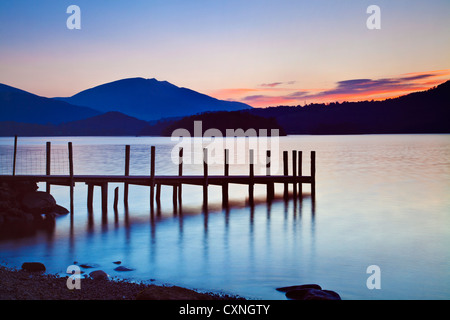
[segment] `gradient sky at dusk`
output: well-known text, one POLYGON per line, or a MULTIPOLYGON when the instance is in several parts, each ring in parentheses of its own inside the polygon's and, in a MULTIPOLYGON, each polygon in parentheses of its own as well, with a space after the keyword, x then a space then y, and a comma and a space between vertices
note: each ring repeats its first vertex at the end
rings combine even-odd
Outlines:
POLYGON ((219 98, 245 102, 253 106, 294 105, 313 102, 348 101, 385 98, 431 87, 450 78, 450 1, 384 0, 319 0, 311 1, 289 0, 114 0, 27 1, 19 0, 1 0, 0 5, 0 82, 47 97, 70 96, 82 90, 104 83, 130 77, 157 78, 219 98), (369 30, 366 26, 367 6, 377 4, 381 9, 381 30, 369 30), (70 30, 66 28, 67 7, 74 4, 81 8, 81 30, 70 30))

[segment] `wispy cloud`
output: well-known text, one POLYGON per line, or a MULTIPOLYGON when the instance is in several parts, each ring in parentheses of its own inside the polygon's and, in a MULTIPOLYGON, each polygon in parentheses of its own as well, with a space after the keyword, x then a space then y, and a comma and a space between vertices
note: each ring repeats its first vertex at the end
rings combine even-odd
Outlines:
POLYGON ((239 101, 244 102, 256 107, 286 104, 290 105, 297 104, 302 104, 306 101, 311 102, 355 101, 364 100, 377 100, 395 97, 416 91, 424 90, 441 83, 450 78, 450 70, 433 70, 435 71, 420 72, 403 74, 399 76, 376 79, 351 79, 336 82, 335 87, 327 89, 294 89, 284 88, 284 93, 280 95, 281 86, 287 82, 276 82, 263 84, 259 85, 260 88, 244 91, 252 94, 236 97, 239 101), (272 91, 276 87, 278 91, 272 91))
POLYGON ((345 99, 351 101, 366 99, 380 99, 388 97, 393 97, 415 91, 428 89, 431 84, 437 84, 443 81, 442 76, 450 76, 450 69, 442 71, 423 73, 403 75, 396 77, 377 79, 354 79, 337 82, 336 87, 322 92, 309 94, 306 95, 302 94, 302 98, 313 99, 318 99, 326 101, 334 100, 340 100, 345 99))
POLYGON ((291 85, 296 83, 296 81, 288 81, 286 82, 279 82, 267 83, 263 83, 258 86, 263 87, 268 87, 272 88, 281 86, 282 85, 291 85))
POLYGON ((272 83, 264 83, 259 85, 259 86, 264 87, 275 87, 283 84, 283 82, 276 82, 272 83))
POLYGON ((242 102, 247 103, 253 106, 259 106, 276 105, 280 105, 284 104, 291 103, 293 99, 287 98, 283 96, 258 95, 250 95, 252 96, 247 96, 240 100, 242 102))

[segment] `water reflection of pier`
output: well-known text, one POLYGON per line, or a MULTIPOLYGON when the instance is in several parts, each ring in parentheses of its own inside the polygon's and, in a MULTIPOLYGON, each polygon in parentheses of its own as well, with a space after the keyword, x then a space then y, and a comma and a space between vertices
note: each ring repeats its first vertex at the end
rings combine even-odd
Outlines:
MULTIPOLYGON (((162 210, 160 214, 135 214, 136 208, 121 207, 112 214, 106 215, 100 220, 101 206, 96 206, 92 215, 93 219, 86 225, 76 223, 66 242, 67 249, 63 249, 69 262, 76 257, 94 262, 121 260, 129 266, 137 269, 136 273, 127 274, 131 279, 146 280, 151 278, 170 282, 167 277, 173 277, 179 281, 184 278, 204 273, 206 278, 201 283, 207 282, 216 277, 233 277, 234 272, 238 272, 237 278, 243 272, 250 272, 254 267, 258 272, 275 267, 272 271, 267 270, 268 274, 311 267, 311 261, 302 258, 307 254, 315 255, 316 215, 316 206, 309 194, 305 194, 301 199, 294 199, 291 192, 288 201, 280 193, 268 204, 263 197, 255 197, 255 202, 253 206, 232 200, 226 208, 219 203, 210 202, 208 210, 204 210, 200 202, 194 207, 184 206, 174 215, 171 209, 162 210), (99 250, 106 253, 95 252, 99 250)), ((55 250, 49 245, 49 251, 55 250)))
MULTIPOLYGON (((179 223, 179 231, 183 233, 184 224, 185 220, 201 215, 203 216, 203 228, 206 235, 208 233, 209 219, 210 215, 224 215, 225 226, 229 227, 230 212, 237 210, 243 210, 249 212, 249 223, 252 228, 256 211, 266 211, 266 217, 268 222, 271 218, 273 205, 283 205, 283 216, 284 220, 289 220, 289 210, 291 207, 293 221, 300 220, 305 211, 305 207, 310 208, 310 214, 311 222, 314 223, 316 212, 316 199, 307 194, 303 194, 301 198, 293 197, 293 193, 289 193, 287 199, 284 195, 280 196, 275 195, 272 201, 267 202, 264 198, 255 198, 255 201, 251 204, 247 202, 244 204, 238 201, 235 202, 231 201, 226 205, 218 206, 210 205, 203 203, 202 207, 185 207, 181 206, 176 210, 171 211, 161 210, 160 206, 155 213, 148 214, 150 218, 136 217, 131 217, 130 211, 128 206, 124 206, 120 212, 116 207, 114 210, 114 228, 118 228, 122 227, 130 230, 137 225, 150 224, 152 236, 156 234, 157 224, 169 219, 177 219, 179 223)), ((88 209, 87 232, 95 232, 95 222, 94 215, 95 209, 88 209)), ((107 231, 111 223, 108 212, 101 210, 101 224, 102 231, 107 231)), ((71 217, 70 222, 72 233, 74 228, 74 221, 71 217)))

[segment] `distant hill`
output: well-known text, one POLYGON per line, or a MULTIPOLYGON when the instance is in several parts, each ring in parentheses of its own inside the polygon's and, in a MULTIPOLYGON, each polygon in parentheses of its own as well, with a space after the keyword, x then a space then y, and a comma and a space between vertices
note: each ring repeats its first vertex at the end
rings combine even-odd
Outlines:
MULTIPOLYGON (((222 136, 227 136, 227 130, 232 130, 232 136, 243 136, 247 135, 254 136, 258 135, 271 136, 271 129, 277 129, 278 131, 277 135, 285 135, 284 129, 279 125, 275 119, 271 118, 267 118, 240 111, 236 111, 232 112, 210 112, 183 118, 177 121, 173 121, 166 124, 165 128, 161 131, 161 135, 166 136, 171 136, 174 130, 179 129, 186 129, 190 134, 190 136, 203 136, 206 130, 211 129, 215 129, 219 130, 222 136), (201 125, 200 132, 196 132, 194 125, 195 121, 201 121, 201 125), (267 131, 260 131, 265 129, 267 131)), ((148 128, 142 132, 144 135, 149 128, 148 128)))
POLYGON ((55 136, 55 130, 54 125, 49 124, 49 125, 38 124, 24 123, 13 121, 2 121, 0 124, 0 136, 12 136, 16 135, 21 136, 55 136))
POLYGON ((162 118, 187 116, 207 111, 232 111, 251 108, 251 106, 243 103, 219 100, 186 88, 178 87, 166 81, 159 81, 155 79, 133 78, 129 78, 100 85, 90 89, 85 90, 71 97, 63 98, 54 98, 55 100, 64 101, 76 105, 89 107, 103 112, 116 111, 144 120, 157 120, 162 118))
POLYGON ((100 112, 86 107, 75 106, 65 102, 39 96, 4 84, 0 84, 0 121, 40 124, 58 124, 64 122, 73 121, 88 118, 100 114, 100 112))
POLYGON ((145 128, 149 126, 148 122, 117 112, 108 112, 103 114, 86 119, 66 123, 59 126, 56 131, 56 135, 73 136, 133 136, 137 135, 145 128))
POLYGON ((304 106, 282 106, 266 108, 256 108, 246 112, 256 115, 275 118, 280 125, 284 128, 287 134, 360 134, 403 133, 450 133, 450 80, 433 88, 425 91, 413 93, 396 98, 379 101, 350 102, 323 104, 311 104, 304 106))
POLYGON ((16 135, 23 136, 132 136, 139 135, 141 131, 150 126, 148 122, 117 112, 109 112, 100 115, 85 119, 64 123, 57 125, 48 124, 48 125, 22 123, 12 122, 0 122, 0 136, 16 135))
POLYGON ((255 129, 258 136, 261 129, 267 129, 267 135, 271 135, 271 129, 278 129, 279 135, 285 135, 283 128, 278 125, 275 120, 237 111, 233 112, 226 112, 219 112, 205 113, 178 119, 168 119, 159 121, 151 125, 150 123, 118 112, 109 112, 86 119, 74 121, 57 125, 48 124, 48 125, 22 123, 14 122, 0 122, 0 136, 16 135, 23 136, 171 136, 173 131, 180 128, 186 128, 194 137, 194 121, 202 121, 202 135, 207 129, 214 128, 220 130, 223 137, 227 134, 226 129, 234 129, 237 136, 244 134, 253 134, 247 129, 255 129), (242 129, 242 131, 235 130, 242 129))

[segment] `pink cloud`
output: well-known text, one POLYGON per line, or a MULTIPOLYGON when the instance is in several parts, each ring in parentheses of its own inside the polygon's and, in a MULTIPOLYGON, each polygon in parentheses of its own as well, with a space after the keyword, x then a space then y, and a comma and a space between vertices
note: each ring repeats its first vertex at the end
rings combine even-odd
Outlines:
MULTIPOLYGON (((309 90, 300 89, 286 91, 286 93, 281 95, 272 95, 268 94, 262 90, 258 90, 258 94, 252 94, 240 98, 239 101, 247 103, 255 107, 282 105, 297 105, 306 102, 323 102, 346 101, 377 100, 396 97, 416 91, 420 91, 428 89, 449 79, 450 77, 450 70, 435 70, 432 71, 409 73, 393 77, 377 79, 354 79, 338 81, 334 88, 309 90)), ((272 83, 267 87, 276 87, 279 83, 272 83)))

